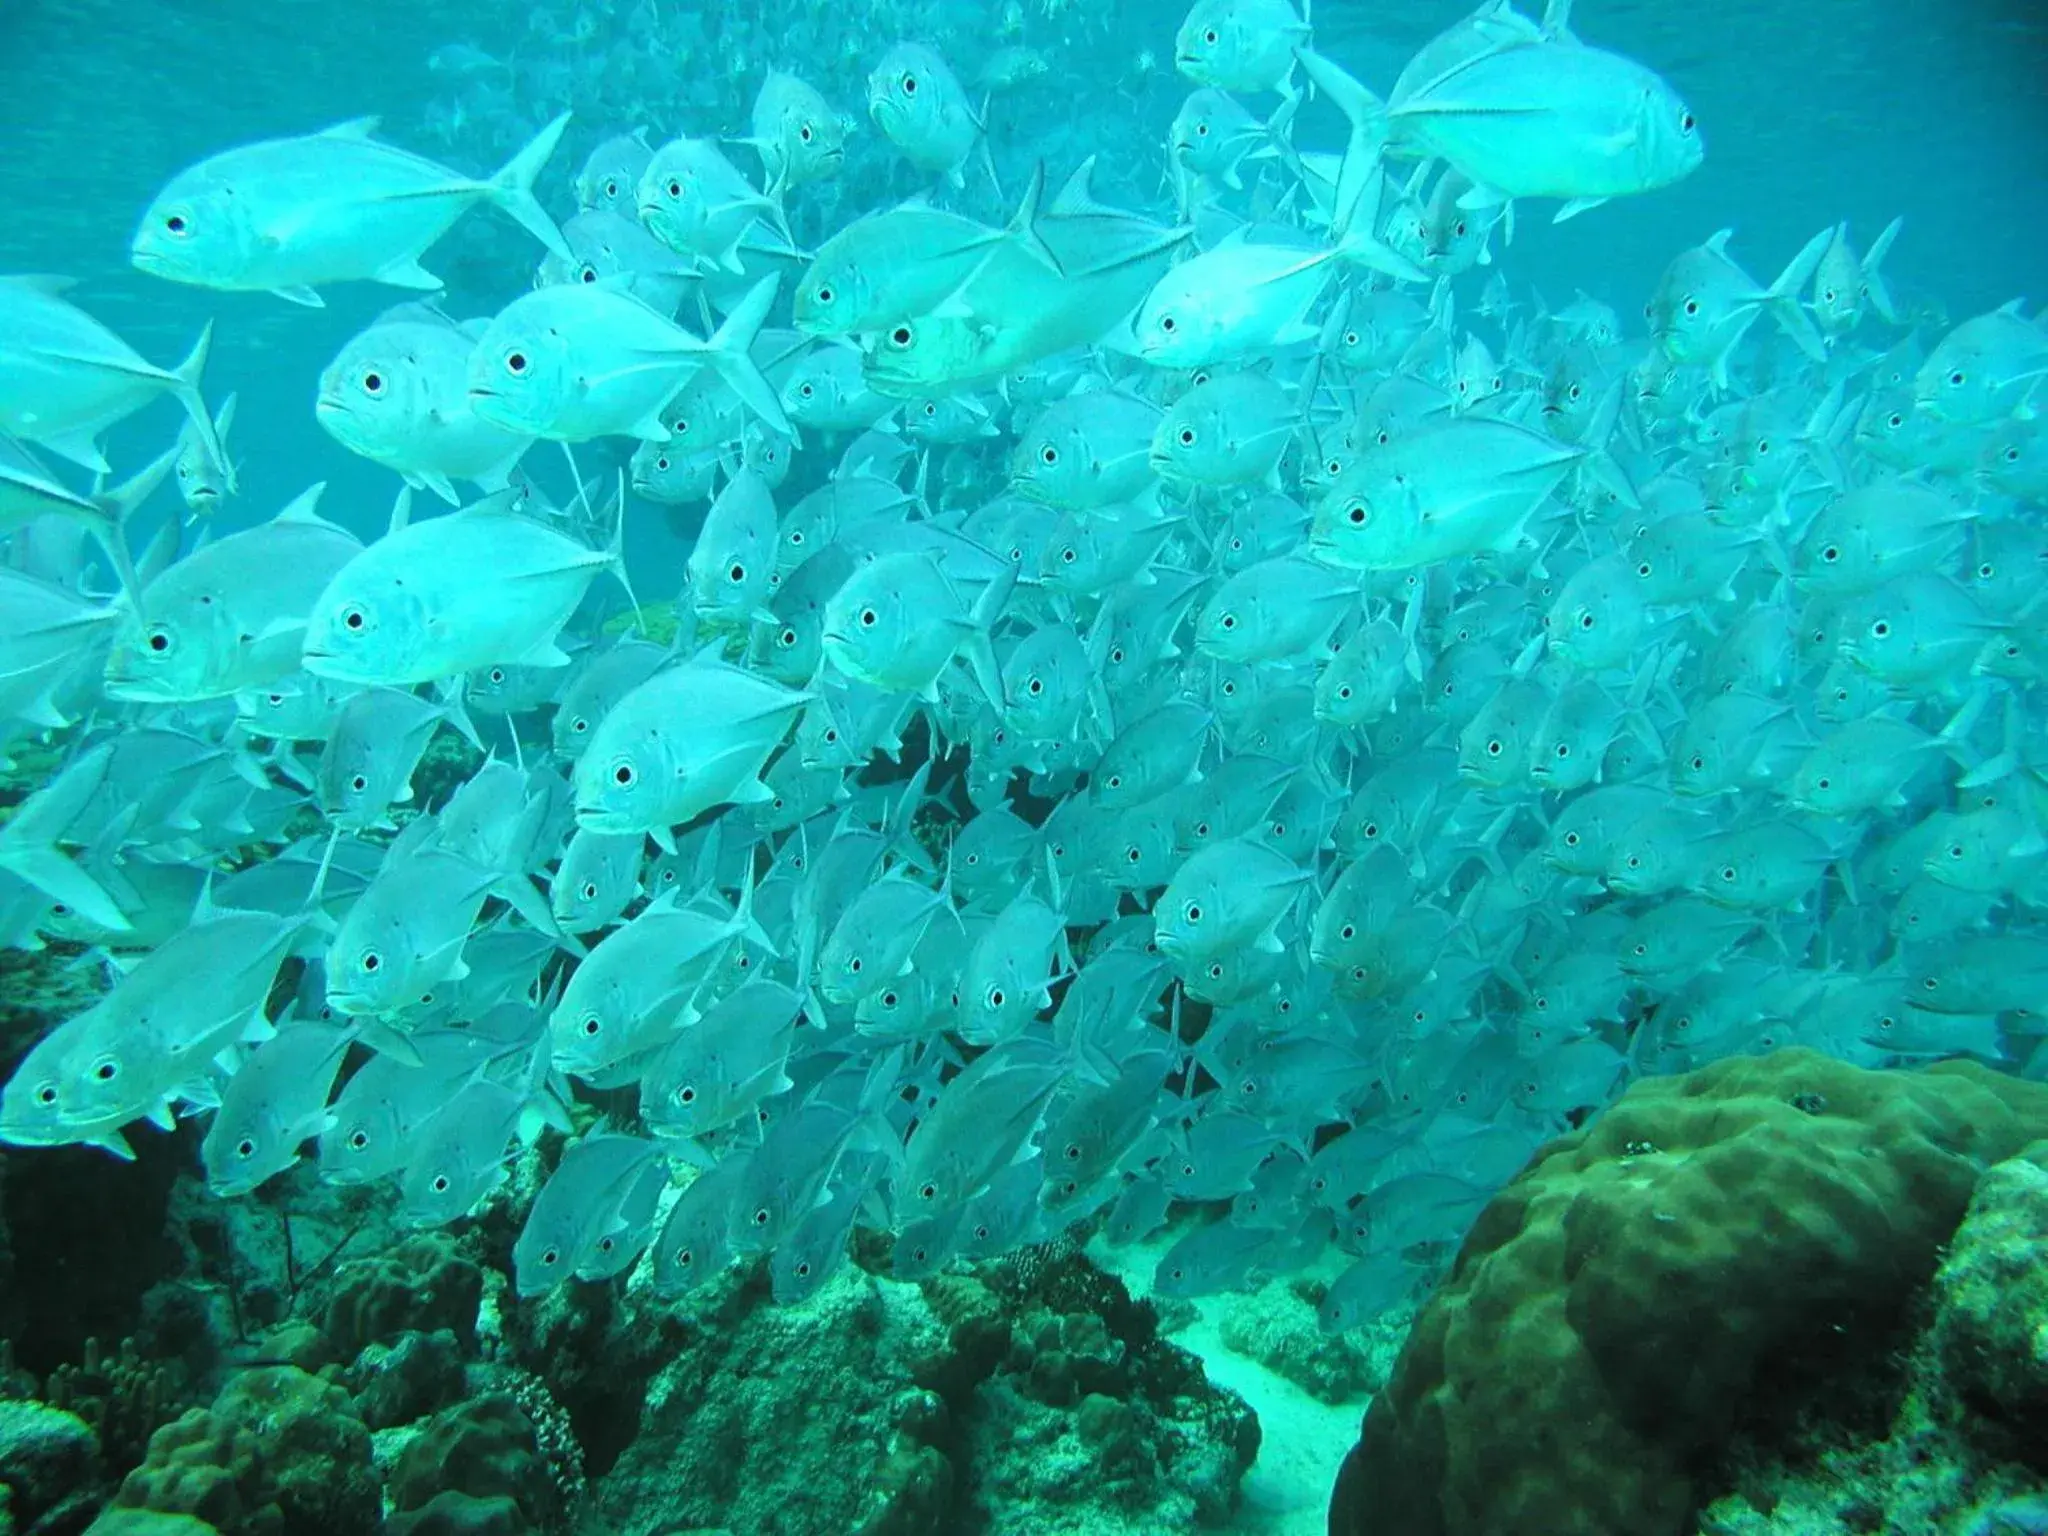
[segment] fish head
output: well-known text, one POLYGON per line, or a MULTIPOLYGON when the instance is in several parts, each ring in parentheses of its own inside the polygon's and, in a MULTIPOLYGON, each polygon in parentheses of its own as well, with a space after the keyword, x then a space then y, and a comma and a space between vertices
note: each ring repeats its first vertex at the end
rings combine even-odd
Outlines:
POLYGON ((1939 342, 1913 376, 1913 401, 1918 409, 1948 423, 1968 425, 1985 420, 1993 410, 1988 362, 1965 323, 1939 342))
POLYGON ((683 140, 664 147, 651 159, 636 188, 635 200, 638 217, 649 232, 673 250, 687 253, 693 249, 693 239, 703 227, 708 209, 698 168, 684 152, 691 141, 683 140))
POLYGON ((401 1007, 418 991, 416 946, 401 908, 359 902, 330 945, 325 959, 326 1003, 337 1014, 355 1016, 379 1014, 401 1007))
POLYGON ((893 398, 914 398, 947 389, 989 371, 981 361, 1000 338, 995 327, 970 315, 931 315, 901 320, 877 330, 863 354, 863 376, 869 388, 893 398))
POLYGON ((104 666, 105 688, 110 697, 140 702, 177 703, 218 696, 212 685, 227 651, 234 646, 235 637, 220 633, 218 606, 207 593, 199 603, 155 604, 145 614, 125 613, 110 646, 104 666))
POLYGON ((867 78, 866 99, 869 116, 891 142, 912 152, 943 134, 943 120, 949 100, 957 100, 961 92, 944 60, 933 50, 921 44, 903 43, 891 48, 867 78))
POLYGON ((660 725, 614 709, 595 726, 586 749, 576 762, 574 781, 577 822, 584 829, 603 832, 633 832, 663 825, 665 794, 679 774, 660 725))
MULTIPOLYGON (((873 303, 874 280, 851 249, 832 250, 828 247, 811 264, 794 290, 792 301, 792 323, 799 332, 816 337, 847 336, 873 303)), ((814 369, 823 376, 829 372, 830 359, 822 352, 800 364, 791 378, 809 377, 814 369)))
POLYGON ((578 295, 600 291, 582 284, 542 290, 516 301, 490 323, 471 357, 466 378, 469 409, 480 419, 512 431, 535 435, 545 434, 568 406, 578 389, 567 331, 549 301, 558 295, 578 295))
POLYGON ((296 1159, 296 1147, 285 1143, 285 1130, 268 1104, 243 1108, 239 1113, 217 1112, 201 1145, 201 1161, 210 1193, 221 1199, 248 1193, 296 1159))
POLYGON ((1203 86, 1222 87, 1235 73, 1231 66, 1238 39, 1232 18, 1230 0, 1197 0, 1183 19, 1175 38, 1175 67, 1183 75, 1203 86))
POLYGON ((882 685, 890 662, 921 617, 905 610, 904 589, 895 579, 904 569, 902 561, 910 557, 886 557, 860 569, 836 592, 826 607, 822 635, 825 654, 843 674, 857 681, 882 685))
POLYGON ((90 1044, 79 1029, 65 1026, 46 1035, 24 1057, 0 1092, 0 1143, 19 1146, 57 1145, 72 1139, 65 1128, 76 1099, 77 1068, 67 1059, 90 1044))
POLYGON ((1668 83, 1653 75, 1645 82, 1637 106, 1638 121, 1634 138, 1637 179, 1645 189, 1667 186, 1686 178, 1703 163, 1705 149, 1696 115, 1668 83))
POLYGON ((427 680, 415 675, 429 635, 431 616, 416 590, 396 579, 376 580, 344 566, 315 605, 306 625, 302 665, 312 675, 367 685, 427 680))
POLYGON ((636 135, 619 135, 608 139, 593 150, 576 176, 573 189, 579 208, 586 210, 602 209, 632 217, 639 181, 652 157, 652 150, 636 135))
POLYGON ((237 198, 233 184, 214 175, 203 164, 177 177, 150 203, 131 239, 131 262, 140 270, 168 280, 210 286, 233 280, 259 252, 262 241, 251 219, 252 206, 247 198, 237 198))
POLYGON ((346 448, 374 460, 400 454, 430 426, 431 403, 419 353, 382 328, 374 327, 348 343, 321 374, 315 404, 316 420, 346 448))

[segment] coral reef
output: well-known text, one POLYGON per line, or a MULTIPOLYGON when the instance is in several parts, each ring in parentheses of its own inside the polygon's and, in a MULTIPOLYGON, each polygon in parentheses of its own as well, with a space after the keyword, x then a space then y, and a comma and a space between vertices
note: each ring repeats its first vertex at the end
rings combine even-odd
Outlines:
POLYGON ((568 1500, 542 1447, 534 1422, 510 1391, 490 1391, 443 1410, 424 1423, 419 1433, 406 1444, 390 1477, 388 1491, 394 1510, 415 1513, 417 1523, 445 1492, 467 1496, 461 1510, 448 1501, 434 1515, 436 1522, 481 1517, 474 1506, 508 1500, 516 1507, 524 1529, 546 1529, 563 1520, 568 1500))
POLYGON ((1387 1389, 1375 1399, 1331 1501, 1332 1536, 1547 1531, 1562 1536, 1651 1536, 1679 1532, 1714 1489, 1717 1464, 1739 1431, 1769 1440, 1756 1415, 1795 1417, 1816 1390, 1862 1359, 1889 1351, 1963 1215, 1982 1171, 2048 1130, 2048 1090, 1964 1063, 1880 1074, 1797 1050, 1724 1061, 1681 1076, 1640 1081, 1590 1126, 1552 1142, 1485 1208, 1442 1286, 1421 1312, 1387 1389))
POLYGON ((473 1344, 483 1284, 480 1266, 462 1254, 447 1234, 429 1233, 406 1239, 390 1249, 341 1265, 322 1326, 342 1358, 353 1358, 366 1344, 391 1342, 406 1332, 449 1329, 464 1346, 473 1344))
POLYGON ((1249 1294, 1231 1297, 1220 1310, 1219 1335, 1227 1349, 1251 1359, 1321 1401, 1335 1403, 1359 1400, 1384 1385, 1404 1327, 1375 1325, 1352 1334, 1333 1335, 1322 1331, 1316 1309, 1322 1288, 1315 1282, 1292 1277, 1275 1281, 1249 1294))
POLYGON ((126 1477, 115 1500, 122 1507, 197 1515, 228 1536, 358 1536, 377 1527, 380 1505, 369 1434, 345 1389, 288 1365, 251 1369, 234 1376, 208 1408, 193 1409, 152 1436, 144 1463, 126 1477))

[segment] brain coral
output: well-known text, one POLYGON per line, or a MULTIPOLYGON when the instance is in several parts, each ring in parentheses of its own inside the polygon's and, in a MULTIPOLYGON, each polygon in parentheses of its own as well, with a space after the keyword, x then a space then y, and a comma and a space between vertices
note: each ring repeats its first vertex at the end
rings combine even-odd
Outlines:
POLYGON ((1812 1386, 1844 1352, 1885 1340, 1960 1221, 1980 1172, 2048 1130, 2048 1089, 1956 1062, 1910 1072, 1869 1072, 1807 1051, 1789 1050, 1639 1082, 1590 1126, 1547 1144, 1481 1214, 1444 1283, 1420 1314, 1388 1387, 1375 1400, 1341 1472, 1329 1515, 1330 1536, 1677 1536, 1704 1497, 1719 1454, 1746 1407, 1812 1386))

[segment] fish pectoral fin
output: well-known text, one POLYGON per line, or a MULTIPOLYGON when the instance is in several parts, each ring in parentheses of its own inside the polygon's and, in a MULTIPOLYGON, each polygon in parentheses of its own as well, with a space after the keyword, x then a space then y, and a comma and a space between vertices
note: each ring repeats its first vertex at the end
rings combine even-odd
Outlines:
POLYGON ((444 286, 443 282, 421 266, 415 257, 408 256, 389 263, 374 274, 374 280, 389 285, 420 291, 440 291, 444 286))
MULTIPOLYGON (((1603 197, 1574 198, 1563 204, 1553 216, 1552 223, 1560 223, 1603 205, 1610 199, 1603 197)), ((1490 261, 1490 253, 1482 253, 1482 261, 1490 261)))
POLYGON ((313 308, 325 308, 325 303, 321 296, 311 287, 303 285, 294 285, 269 289, 275 296, 304 307, 313 308))
POLYGON ((449 477, 442 473, 430 471, 413 471, 408 478, 417 481, 420 488, 428 489, 449 505, 459 507, 462 502, 449 477))
POLYGON ((101 474, 110 473, 110 467, 101 453, 93 436, 82 432, 70 432, 36 439, 37 445, 79 466, 101 474))

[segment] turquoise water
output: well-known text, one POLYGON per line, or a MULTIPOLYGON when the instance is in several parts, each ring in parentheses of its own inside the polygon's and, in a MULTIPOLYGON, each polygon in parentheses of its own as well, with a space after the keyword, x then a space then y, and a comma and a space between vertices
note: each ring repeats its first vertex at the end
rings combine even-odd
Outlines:
MULTIPOLYGON (((1408 268, 1398 190, 1430 149, 1398 144, 1365 259, 1326 203, 1348 127, 1326 90, 1302 102, 1285 147, 1177 207, 1169 130, 1195 82, 1174 67, 1178 9, 1134 0, 792 5, 0 1, 0 273, 75 277, 65 297, 167 367, 212 323, 205 403, 236 394, 234 496, 189 517, 166 486, 127 521, 143 617, 108 568, 2 498, 0 655, 26 654, 47 600, 79 623, 45 698, 0 668, 0 1143, 0 1533, 1143 1536, 1166 1532, 1716 1536, 2037 1530, 2047 1398, 1980 1362, 2044 1326, 2041 1194, 2020 1149, 2048 1138, 2047 629, 2048 10, 2019 0, 1577 1, 1577 33, 1656 72, 1698 119, 1699 168, 1554 225, 1555 191, 1523 194, 1479 266, 1408 268), (616 134, 737 140, 769 68, 801 75, 849 125, 844 168, 786 193, 787 235, 807 258, 863 216, 927 195, 987 248, 943 298, 859 329, 873 390, 897 320, 1012 340, 1067 304, 1109 303, 1084 337, 889 399, 881 447, 801 414, 838 343, 787 332, 804 258, 779 261, 766 341, 691 375, 672 358, 741 306, 737 292, 635 320, 620 370, 671 369, 658 409, 722 422, 718 504, 602 498, 658 450, 642 420, 585 433, 521 420, 518 495, 449 475, 508 521, 466 543, 424 477, 393 524, 401 474, 348 450, 314 413, 322 369, 406 298, 476 323, 465 381, 538 350, 534 234, 481 207, 420 255, 445 292, 323 281, 321 307, 145 275, 129 246, 159 190, 208 156, 353 120, 462 174, 488 176, 569 112, 534 194, 565 225, 585 157, 616 134), (1812 280, 1768 311, 1744 288, 1724 373, 1683 338, 1669 265, 1719 232, 1760 284, 1838 224, 1858 251, 1897 219, 1881 278, 1896 305, 1825 325, 1812 280), (181 578, 321 481, 322 543, 262 551, 195 603, 263 616, 216 646, 231 681, 152 698, 107 653, 147 645, 181 578), (925 40, 969 83, 1001 49, 1022 81, 994 89, 959 187, 915 168, 869 113, 869 71, 898 40, 925 40), (1174 352, 1142 323, 1238 226, 1269 266, 1194 290, 1188 317, 1298 284, 1209 357, 1174 352), (354 539, 390 560, 373 591, 444 650, 349 663, 354 539), (1928 406, 1959 325, 2019 299, 1988 363, 1997 408, 1967 418, 1928 406), (1345 542, 1352 503, 1377 532, 1401 507, 1499 525, 1404 557, 1345 542), (1183 421, 1273 445, 1249 475, 1172 468, 1183 421), (569 920, 586 833, 621 838, 619 901, 586 927, 569 920), (38 1071, 91 1099, 108 1055, 152 1092, 37 1120, 38 1071), (1343 333, 1389 292, 1413 301, 1410 336, 1376 355, 1343 333), (337 693, 295 747, 259 723, 319 674, 337 693), (842 479, 880 504, 868 523, 801 520, 842 479), (417 750, 378 799, 349 776, 404 738, 417 750), (1042 168, 1041 246, 999 233, 1042 168), (1105 234, 1054 193, 1088 157, 1105 234), (247 1188, 223 1170, 241 1127, 274 1163, 247 1188), (1512 1247, 1542 1201, 1570 1263, 1512 1247), (1690 559, 1722 574, 1660 599, 1635 586, 1690 559), (416 727, 341 725, 343 701, 375 697, 416 727), (358 1177, 348 1135, 364 1125, 396 1150, 358 1177), (1823 753, 1881 790, 1839 806, 1823 753), (256 603, 326 560, 335 572, 292 603, 256 603), (1246 389, 1222 420, 1188 415, 1216 383, 1246 389), (764 443, 789 454, 786 481, 740 472, 764 443), (763 390, 802 425, 796 441, 764 429, 763 390), (1926 434, 1901 450, 1880 429, 1891 405, 1926 434), (743 601, 717 584, 774 566, 743 601), (944 406, 971 428, 926 443, 944 406)), ((1457 0, 1320 0, 1315 50, 1375 91, 1465 12, 1457 0)), ((100 438, 117 480, 165 450, 186 417, 155 398, 100 438)), ((14 423, 74 499, 103 487, 14 423)), ((0 335, 0 408, 27 367, 0 335)))

